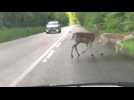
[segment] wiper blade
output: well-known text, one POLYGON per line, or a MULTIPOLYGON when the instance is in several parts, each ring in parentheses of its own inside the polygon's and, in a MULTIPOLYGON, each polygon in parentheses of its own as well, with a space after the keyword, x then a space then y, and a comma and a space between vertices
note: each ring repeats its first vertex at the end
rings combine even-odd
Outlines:
POLYGON ((134 82, 117 82, 116 84, 120 86, 127 87, 134 87, 134 82))
POLYGON ((103 82, 89 83, 83 83, 69 84, 61 84, 63 85, 52 84, 41 86, 33 86, 36 87, 134 87, 134 82, 123 82, 119 81, 121 82, 103 82))
POLYGON ((101 82, 99 83, 85 83, 71 84, 57 85, 49 85, 49 87, 76 87, 74 86, 79 87, 83 87, 81 86, 85 87, 89 87, 87 86, 91 87, 89 86, 93 87, 91 86, 96 87, 134 87, 134 82, 101 82))

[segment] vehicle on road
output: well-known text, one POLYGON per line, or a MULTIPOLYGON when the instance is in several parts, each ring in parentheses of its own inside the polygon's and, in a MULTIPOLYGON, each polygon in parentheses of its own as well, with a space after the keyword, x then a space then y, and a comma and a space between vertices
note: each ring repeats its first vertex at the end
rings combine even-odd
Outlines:
POLYGON ((46 32, 49 33, 61 33, 61 26, 59 22, 60 21, 49 21, 47 25, 46 26, 46 32))

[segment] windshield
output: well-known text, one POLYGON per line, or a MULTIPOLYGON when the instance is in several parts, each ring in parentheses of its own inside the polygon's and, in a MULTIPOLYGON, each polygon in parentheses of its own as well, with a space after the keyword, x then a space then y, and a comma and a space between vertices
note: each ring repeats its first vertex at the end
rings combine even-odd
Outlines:
POLYGON ((58 25, 60 23, 56 22, 48 22, 48 25, 58 25))
POLYGON ((74 84, 88 84, 113 83, 117 83, 122 82, 129 83, 134 82, 134 21, 134 12, 0 12, 0 86, 14 86, 12 87, 21 86, 50 86, 74 84), (46 28, 45 25, 55 25, 59 24, 59 21, 62 26, 61 28, 46 28))

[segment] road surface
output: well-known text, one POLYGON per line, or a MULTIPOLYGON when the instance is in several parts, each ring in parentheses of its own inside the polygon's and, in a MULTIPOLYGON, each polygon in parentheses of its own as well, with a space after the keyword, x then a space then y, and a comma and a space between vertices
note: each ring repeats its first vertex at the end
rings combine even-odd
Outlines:
MULTIPOLYGON (((124 81, 127 82, 134 82, 134 59, 127 57, 119 55, 117 56, 113 56, 113 51, 111 48, 107 47, 103 47, 99 45, 95 44, 93 51, 95 54, 95 58, 93 59, 92 60, 90 48, 85 54, 82 54, 79 59, 76 57, 72 60, 70 56, 71 48, 73 42, 71 39, 72 33, 67 33, 71 30, 76 31, 80 29, 81 28, 73 27, 64 27, 61 34, 49 34, 43 33, 29 37, 21 39, 16 40, 11 42, 5 43, 0 44, 0 85, 3 86, 41 86, 65 84, 80 83, 106 82, 124 81), (104 52, 104 57, 100 56, 100 52, 104 52)), ((79 47, 80 52, 85 49, 85 47, 82 43, 79 47)))

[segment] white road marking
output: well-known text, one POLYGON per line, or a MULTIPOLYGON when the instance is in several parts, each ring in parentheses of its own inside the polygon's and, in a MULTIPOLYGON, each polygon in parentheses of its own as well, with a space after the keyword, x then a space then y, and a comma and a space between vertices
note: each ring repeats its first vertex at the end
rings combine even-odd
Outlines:
POLYGON ((59 42, 56 46, 57 49, 61 44, 61 42, 59 42))
POLYGON ((39 57, 34 63, 23 72, 20 76, 15 79, 15 81, 13 81, 10 85, 10 87, 14 87, 21 81, 22 81, 25 76, 34 69, 39 62, 45 57, 47 56, 50 51, 54 48, 55 48, 55 47, 63 38, 64 40, 66 36, 67 38, 68 32, 66 32, 64 33, 63 34, 52 46, 39 57))
POLYGON ((44 62, 45 62, 53 55, 55 51, 53 50, 52 50, 43 61, 44 62))
POLYGON ((47 62, 47 59, 45 59, 44 58, 43 63, 47 62))
POLYGON ((52 56, 55 51, 53 49, 46 58, 48 59, 52 56))

